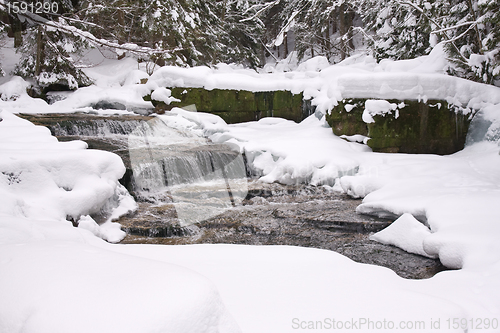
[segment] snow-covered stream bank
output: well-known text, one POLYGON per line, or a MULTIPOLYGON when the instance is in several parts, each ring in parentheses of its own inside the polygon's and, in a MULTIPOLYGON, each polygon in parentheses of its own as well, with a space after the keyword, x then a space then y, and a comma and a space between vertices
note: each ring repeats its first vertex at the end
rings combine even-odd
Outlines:
MULTIPOLYGON (((127 175, 120 180, 138 200, 138 211, 121 218, 117 221, 128 235, 121 243, 167 244, 171 245, 221 243, 256 245, 290 245, 334 250, 358 262, 374 264, 390 268, 404 278, 428 278, 444 269, 438 260, 408 253, 403 250, 368 239, 369 235, 388 226, 391 220, 383 220, 357 213, 355 209, 361 203, 361 199, 353 199, 329 186, 312 186, 304 184, 283 185, 278 183, 269 184, 252 179, 248 180, 247 190, 232 209, 218 212, 216 216, 206 216, 204 221, 187 226, 179 221, 176 206, 187 205, 197 197, 208 197, 196 200, 197 211, 209 205, 220 210, 221 194, 226 191, 226 185, 218 189, 208 185, 214 177, 206 177, 213 172, 210 164, 226 164, 235 170, 225 168, 229 174, 240 171, 238 164, 227 163, 238 157, 231 147, 217 144, 200 145, 199 139, 195 139, 195 145, 174 146, 171 138, 165 142, 164 153, 160 155, 158 146, 151 152, 158 157, 155 164, 171 171, 154 175, 152 182, 141 184, 140 168, 135 167, 138 181, 127 175), (177 183, 189 183, 205 174, 205 179, 198 185, 184 185, 173 193, 166 185, 162 193, 161 184, 165 184, 165 178, 177 183), (203 192, 192 195, 203 188, 203 192), (183 169, 177 171, 177 164, 183 169)), ((27 115, 21 115, 35 124, 47 126, 60 141, 81 140, 87 142, 90 148, 115 152, 121 157, 130 175, 134 175, 128 137, 141 131, 143 136, 147 134, 151 143, 158 142, 172 130, 161 126, 162 122, 152 121, 154 117, 138 116, 100 116, 88 114, 67 114, 27 115)), ((135 155, 149 156, 148 147, 142 147, 143 153, 133 149, 135 155)), ((253 165, 248 165, 247 170, 254 169, 253 165)))

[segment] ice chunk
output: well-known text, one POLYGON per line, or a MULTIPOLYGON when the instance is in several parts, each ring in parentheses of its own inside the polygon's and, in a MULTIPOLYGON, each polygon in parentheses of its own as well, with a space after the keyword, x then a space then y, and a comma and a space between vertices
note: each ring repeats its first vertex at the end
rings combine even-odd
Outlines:
POLYGON ((484 108, 476 113, 469 126, 466 141, 466 146, 468 146, 478 142, 485 141, 491 141, 496 142, 500 140, 500 104, 495 105, 491 105, 484 108))

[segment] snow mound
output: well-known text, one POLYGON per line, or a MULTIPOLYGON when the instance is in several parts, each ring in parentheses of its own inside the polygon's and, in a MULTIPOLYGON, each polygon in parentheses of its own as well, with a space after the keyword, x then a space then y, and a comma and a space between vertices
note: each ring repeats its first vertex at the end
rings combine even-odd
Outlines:
POLYGON ((0 86, 0 96, 1 100, 6 101, 13 101, 17 100, 21 96, 26 95, 26 90, 29 85, 30 84, 20 77, 14 76, 11 80, 0 86))
MULTIPOLYGON (((365 104, 365 108, 362 115, 362 120, 366 123, 374 123, 373 116, 376 115, 383 115, 392 113, 392 111, 396 111, 396 115, 395 118, 398 118, 398 112, 397 114, 398 105, 394 103, 390 103, 385 100, 366 100, 365 104)), ((404 102, 403 105, 404 107, 404 102)))
POLYGON ((405 213, 395 221, 388 227, 370 236, 370 239, 385 244, 396 246, 408 252, 413 253, 432 258, 437 257, 427 253, 424 249, 424 241, 432 232, 424 225, 413 217, 411 214, 405 213))
POLYGON ((154 100, 163 102, 167 104, 167 105, 174 101, 179 102, 181 101, 171 96, 171 90, 164 87, 158 87, 160 88, 155 89, 151 95, 151 99, 154 100))
MULTIPOLYGON (((136 203, 118 181, 126 170, 120 158, 116 154, 95 150, 87 150, 86 143, 79 141, 60 144, 47 128, 34 125, 6 111, 0 111, 0 152, 0 197, 3 203, 0 207, 0 215, 18 216, 36 219, 51 219, 63 221, 70 219, 77 222, 81 216, 92 215, 104 220, 117 217, 113 213, 117 208, 122 214, 135 209, 136 203)), ((112 231, 103 229, 100 235, 113 241, 118 241, 125 236, 121 230, 112 231)))
POLYGON ((79 332, 83 333, 136 332, 171 332, 175 333, 194 332, 239 332, 238 328, 227 313, 213 284, 201 275, 180 266, 118 253, 95 246, 75 242, 50 240, 43 242, 33 242, 22 244, 2 245, 0 253, 0 293, 2 297, 0 304, 0 331, 14 333, 52 333, 79 332))

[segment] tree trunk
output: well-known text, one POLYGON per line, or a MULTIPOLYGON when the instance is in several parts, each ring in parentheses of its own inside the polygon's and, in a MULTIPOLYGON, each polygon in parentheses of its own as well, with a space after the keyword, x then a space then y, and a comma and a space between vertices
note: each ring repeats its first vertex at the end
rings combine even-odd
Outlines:
POLYGON ((284 34, 284 58, 286 58, 287 57, 289 52, 288 47, 288 35, 286 31, 284 34))
POLYGON ((22 32, 22 22, 19 20, 9 15, 8 18, 10 25, 9 37, 13 37, 14 39, 14 47, 18 47, 22 46, 23 41, 22 32))
POLYGON ((347 55, 346 50, 346 46, 344 42, 343 37, 347 31, 346 26, 346 22, 345 18, 346 18, 345 8, 345 4, 341 4, 339 8, 339 25, 340 43, 341 59, 343 60, 345 59, 347 55))
POLYGON ((355 12, 350 10, 349 10, 347 14, 348 16, 348 24, 347 22, 348 36, 349 39, 348 43, 348 47, 352 50, 354 50, 355 47, 354 46, 352 31, 350 28, 353 27, 353 23, 355 15, 355 12))
POLYGON ((329 21, 328 27, 325 32, 325 37, 324 35, 325 41, 325 47, 326 51, 325 53, 328 59, 330 59, 331 53, 332 48, 330 40, 330 23, 329 21))
MULTIPOLYGON (((477 23, 474 27, 474 30, 476 37, 477 50, 474 51, 480 53, 478 54, 483 54, 482 39, 481 34, 478 28, 477 23)), ((467 2, 469 9, 471 15, 473 19, 473 21, 477 21, 477 17, 472 0, 467 0, 467 2)))
POLYGON ((37 37, 36 58, 35 70, 35 74, 36 76, 40 75, 41 71, 42 71, 43 53, 43 48, 44 50, 43 43, 43 29, 42 25, 38 25, 37 37))

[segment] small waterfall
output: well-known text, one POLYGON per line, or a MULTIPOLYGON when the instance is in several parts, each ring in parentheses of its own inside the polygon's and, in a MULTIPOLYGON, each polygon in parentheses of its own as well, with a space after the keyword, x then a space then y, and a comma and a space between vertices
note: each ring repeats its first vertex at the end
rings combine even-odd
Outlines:
POLYGON ((227 144, 211 144, 204 138, 192 132, 168 127, 160 119, 153 119, 146 124, 143 124, 135 131, 129 135, 129 153, 136 195, 146 201, 170 200, 174 203, 181 226, 185 226, 202 221, 220 214, 226 210, 242 202, 247 193, 246 167, 243 158, 238 149, 227 144))
POLYGON ((105 119, 99 118, 101 119, 79 119, 72 121, 67 121, 55 124, 50 128, 54 136, 78 136, 101 137, 107 137, 113 135, 127 135, 133 132, 139 126, 142 121, 140 120, 127 120, 105 119))
POLYGON ((90 148, 103 149, 114 152, 121 156, 128 171, 120 182, 135 196, 136 200, 154 203, 174 203, 181 228, 217 215, 238 204, 246 197, 247 190, 246 167, 243 158, 238 149, 227 144, 212 144, 197 131, 169 127, 160 118, 139 116, 98 116, 82 114, 62 115, 59 115, 39 115, 35 116, 25 115, 27 119, 37 124, 47 126, 55 136, 62 140, 79 138, 87 142, 90 148))

